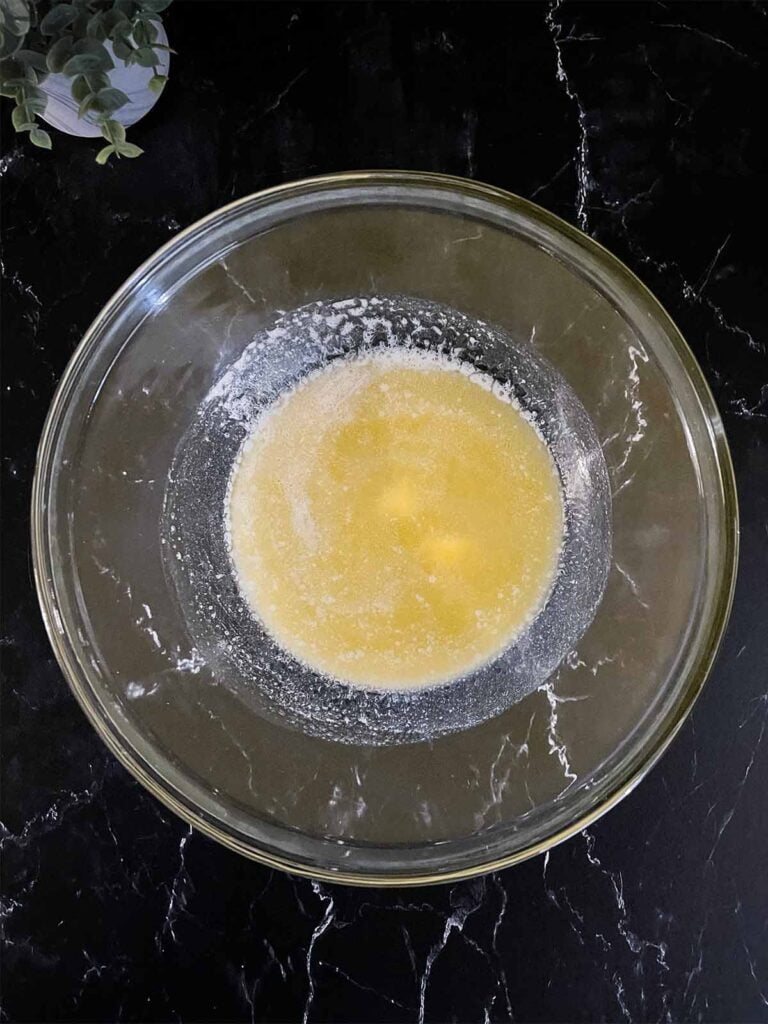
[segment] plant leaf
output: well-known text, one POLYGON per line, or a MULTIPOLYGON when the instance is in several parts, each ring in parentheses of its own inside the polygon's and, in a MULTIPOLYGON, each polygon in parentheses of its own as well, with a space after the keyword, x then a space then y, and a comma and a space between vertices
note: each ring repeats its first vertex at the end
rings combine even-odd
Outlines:
POLYGON ((133 28, 132 35, 135 42, 138 47, 146 46, 150 43, 149 34, 145 25, 142 21, 137 21, 133 28))
POLYGON ((90 17, 90 12, 85 8, 79 8, 78 13, 72 25, 71 30, 75 38, 82 39, 86 37, 87 33, 87 28, 90 17))
POLYGON ((130 158, 135 158, 143 154, 144 150, 132 143, 124 142, 116 146, 118 155, 130 158))
POLYGON ((121 123, 113 119, 108 119, 102 125, 102 135, 115 145, 125 142, 126 134, 126 129, 121 123))
MULTIPOLYGON (((76 41, 73 48, 73 53, 78 54, 93 54, 100 57, 106 61, 111 60, 108 52, 103 42, 84 36, 76 41)), ((110 64, 107 70, 114 65, 110 64)))
POLYGON ((19 104, 12 110, 12 124, 16 132, 27 130, 35 126, 32 118, 32 114, 24 104, 19 104))
POLYGON ((110 144, 102 148, 97 154, 95 158, 96 162, 101 165, 104 165, 112 154, 116 151, 115 146, 110 144))
POLYGON ((89 18, 87 25, 87 35, 92 38, 98 41, 103 41, 107 35, 107 31, 104 22, 104 12, 98 11, 89 18))
POLYGON ((150 45, 156 41, 159 35, 158 23, 147 16, 143 18, 143 23, 147 31, 148 41, 150 45))
POLYGON ((105 11, 102 16, 105 29, 110 36, 114 33, 118 26, 122 25, 127 27, 128 32, 130 32, 130 22, 124 13, 116 9, 105 11))
MULTIPOLYGON (((113 39, 120 39, 127 40, 131 36, 132 30, 132 23, 123 15, 120 20, 116 21, 110 33, 110 37, 113 39)), ((112 12, 116 14, 120 12, 112 12)))
POLYGON ((134 62, 144 67, 154 67, 159 64, 159 59, 152 48, 147 46, 143 46, 134 51, 133 56, 134 62))
POLYGON ((80 104, 92 91, 85 76, 79 75, 73 79, 71 86, 71 93, 74 99, 80 104))
POLYGON ((78 13, 77 9, 73 4, 61 3, 56 5, 45 15, 40 24, 40 32, 44 35, 53 35, 61 31, 72 23, 75 19, 78 13))
POLYGON ((169 7, 172 0, 141 0, 141 7, 143 11, 154 14, 158 14, 169 7))
POLYGON ((14 66, 18 69, 15 78, 22 81, 25 84, 29 83, 36 86, 38 80, 36 70, 31 66, 22 61, 18 61, 14 60, 14 66))
POLYGON ((6 57, 0 60, 0 80, 4 83, 11 79, 17 78, 21 75, 23 70, 20 64, 14 59, 10 57, 6 57))
POLYGON ((28 91, 26 95, 25 102, 26 107, 34 114, 40 114, 44 113, 47 105, 47 96, 37 89, 33 95, 28 91))
POLYGON ((62 70, 65 75, 72 76, 97 71, 108 70, 115 66, 105 51, 106 60, 98 54, 94 53, 81 53, 73 56, 67 60, 62 70))
POLYGON ((35 70, 44 74, 48 73, 48 68, 45 55, 29 49, 19 49, 15 55, 16 59, 24 62, 35 70))
POLYGON ((14 54, 20 46, 23 40, 22 36, 12 33, 6 29, 0 31, 0 57, 4 58, 14 54))
POLYGON ((0 86, 0 96, 6 97, 12 99, 16 99, 17 95, 18 89, 5 83, 0 86))
POLYGON ((118 38, 112 41, 112 45, 115 56, 119 59, 125 62, 130 58, 133 51, 131 46, 122 39, 118 38))
POLYGON ((27 0, 5 0, 0 6, 0 24, 4 25, 7 31, 18 37, 24 37, 30 30, 30 6, 27 0))
POLYGON ((137 5, 135 0, 115 0, 114 9, 124 14, 127 18, 132 19, 137 9, 137 5))
POLYGON ((77 74, 83 74, 91 71, 100 70, 102 66, 102 62, 96 55, 88 54, 79 54, 71 57, 66 61, 62 69, 64 74, 71 77, 77 74))
POLYGON ((33 145, 48 150, 52 149, 52 144, 50 135, 45 131, 37 127, 33 127, 29 134, 29 138, 33 145))
POLYGON ((109 77, 104 72, 88 72, 85 77, 91 92, 97 92, 101 89, 109 87, 110 83, 109 77))
POLYGON ((78 118, 83 119, 86 114, 95 106, 95 94, 89 93, 80 104, 78 110, 78 118))
POLYGON ((72 54, 73 41, 71 35, 64 35, 53 44, 48 52, 46 60, 46 64, 49 71, 55 73, 61 72, 66 62, 72 54))
POLYGON ((156 74, 153 75, 148 84, 148 88, 156 95, 160 95, 168 81, 167 76, 156 74))
POLYGON ((129 97, 122 91, 114 87, 108 87, 98 91, 96 97, 100 110, 105 113, 111 113, 130 102, 129 97))

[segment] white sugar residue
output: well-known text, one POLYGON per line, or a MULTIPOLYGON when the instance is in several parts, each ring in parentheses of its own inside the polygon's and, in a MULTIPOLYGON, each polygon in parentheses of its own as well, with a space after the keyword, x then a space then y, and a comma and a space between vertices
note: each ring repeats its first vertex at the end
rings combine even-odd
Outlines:
POLYGON ((158 691, 159 684, 155 683, 149 686, 139 682, 131 681, 126 685, 126 695, 129 700, 136 700, 143 697, 150 696, 158 691))
MULTIPOLYGON (((510 383, 504 383, 476 367, 465 356, 480 343, 471 331, 461 337, 457 346, 449 315, 436 314, 437 323, 423 324, 414 318, 389 312, 392 300, 374 296, 340 300, 330 303, 315 303, 296 312, 297 322, 290 328, 279 324, 257 336, 208 393, 202 407, 217 403, 222 413, 232 421, 247 422, 268 412, 260 402, 266 396, 280 403, 299 384, 306 373, 297 374, 303 367, 296 362, 297 348, 296 330, 302 331, 301 352, 308 373, 322 369, 326 361, 344 353, 344 340, 354 332, 359 335, 359 344, 351 351, 363 363, 374 354, 376 359, 387 357, 403 365, 419 369, 439 368, 461 372, 502 399, 513 402, 520 412, 536 424, 536 415, 516 402, 510 383), (254 393, 254 371, 258 366, 258 392, 254 393), (436 348, 425 348, 425 340, 436 348)), ((476 328, 487 328, 483 320, 474 320, 476 328)))

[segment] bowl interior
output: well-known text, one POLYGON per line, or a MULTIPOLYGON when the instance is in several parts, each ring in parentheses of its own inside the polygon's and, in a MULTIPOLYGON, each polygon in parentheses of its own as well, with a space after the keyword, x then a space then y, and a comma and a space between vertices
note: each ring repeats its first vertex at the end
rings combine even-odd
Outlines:
MULTIPOLYGON (((239 694, 249 709, 325 739, 363 746, 397 745, 427 740, 472 727, 494 716, 542 685, 582 636, 594 616, 605 587, 611 556, 609 480, 604 455, 588 415, 565 380, 526 342, 518 343, 498 329, 438 304, 401 296, 373 296, 314 302, 278 317, 268 331, 260 331, 214 386, 178 445, 168 478, 161 524, 161 549, 198 657, 208 666, 218 683, 239 694), (545 436, 560 479, 565 513, 565 532, 554 583, 542 610, 498 655, 470 672, 441 685, 410 689, 361 688, 326 677, 281 649, 248 606, 240 590, 229 550, 227 505, 232 469, 256 419, 285 391, 331 361, 405 352, 423 359, 447 358, 466 373, 479 374, 502 394, 509 393, 545 436)), ((313 433, 323 429, 323 423, 312 423, 313 433)))
POLYGON ((589 241, 532 205, 481 186, 433 176, 380 174, 340 176, 288 187, 238 202, 182 234, 138 271, 95 322, 61 385, 42 445, 36 492, 36 569, 49 628, 74 689, 112 746, 158 794, 233 846, 285 865, 360 881, 444 876, 524 854, 572 829, 624 791, 670 738, 701 684, 727 614, 733 566, 734 511, 719 421, 697 368, 664 312, 620 264, 589 241), (543 686, 495 717, 462 731, 402 745, 380 746, 313 736, 248 707, 200 650, 166 568, 163 506, 174 456, 208 391, 255 337, 281 314, 313 302, 360 295, 401 296, 442 304, 488 322, 540 355, 565 379, 591 420, 608 468, 613 520, 612 558, 603 598, 588 629, 543 686))

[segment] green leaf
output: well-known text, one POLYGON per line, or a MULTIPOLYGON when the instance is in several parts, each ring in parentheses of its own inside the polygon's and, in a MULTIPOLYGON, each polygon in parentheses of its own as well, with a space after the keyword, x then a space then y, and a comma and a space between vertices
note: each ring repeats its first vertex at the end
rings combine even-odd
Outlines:
POLYGON ((132 19, 137 9, 137 4, 132 0, 115 0, 114 9, 121 13, 123 13, 127 18, 132 19))
POLYGON ((142 10, 149 13, 156 14, 161 12, 169 7, 172 0, 140 0, 142 10))
POLYGON ((119 144, 125 142, 126 134, 126 129, 121 123, 113 119, 108 119, 102 125, 102 135, 114 144, 119 144))
POLYGON ((142 21, 138 21, 133 28, 132 34, 134 41, 138 47, 146 46, 150 43, 149 34, 145 25, 142 21))
POLYGON ((95 94, 88 94, 79 105, 78 112, 78 118, 83 119, 88 112, 95 106, 95 94))
POLYGON ((92 54, 77 54, 67 60, 62 70, 65 75, 69 76, 102 70, 105 66, 103 61, 98 55, 92 54))
POLYGON ((91 39, 84 39, 76 43, 74 47, 74 56, 68 59, 63 68, 64 74, 71 76, 77 74, 108 71, 114 68, 114 63, 103 44, 91 39))
POLYGON ((7 32, 22 38, 30 31, 30 6, 28 0, 4 0, 0 5, 0 24, 4 25, 7 32))
POLYGON ((87 23, 87 33, 89 37, 101 42, 106 38, 107 32, 104 22, 104 12, 98 11, 91 16, 87 23))
POLYGON ((143 18, 143 23, 147 31, 148 41, 150 45, 156 41, 159 35, 158 23, 147 17, 143 18))
POLYGON ((20 104, 15 107, 12 112, 12 123, 15 131, 19 132, 30 129, 35 126, 32 114, 24 104, 20 104))
POLYGON ((130 102, 129 98, 125 93, 118 89, 113 87, 108 87, 100 90, 96 95, 96 99, 100 110, 105 113, 111 113, 130 102))
POLYGON ((91 92, 97 92, 101 89, 110 87, 109 76, 102 72, 88 72, 85 77, 91 92))
POLYGON ((40 30, 43 35, 53 35, 61 31, 72 23, 75 19, 78 13, 77 9, 73 4, 63 3, 55 5, 45 16, 40 24, 40 30))
POLYGON ((103 22, 106 32, 111 36, 120 25, 126 26, 130 33, 130 22, 124 13, 116 9, 112 9, 102 13, 103 22))
POLYGON ((73 53, 78 54, 93 54, 109 61, 109 54, 102 42, 84 36, 76 41, 73 48, 73 53))
POLYGON ((27 92, 25 100, 26 107, 34 114, 40 114, 44 113, 47 105, 47 96, 38 90, 35 90, 34 93, 27 92))
POLYGON ((23 36, 12 33, 6 29, 0 31, 0 57, 7 57, 15 53, 20 46, 23 40, 23 36))
POLYGON ((116 146, 118 155, 130 158, 135 158, 143 154, 144 150, 135 144, 124 142, 116 146))
POLYGON ((112 45, 115 56, 122 61, 128 61, 132 54, 133 50, 131 46, 122 39, 114 39, 112 45))
POLYGON ((80 104, 92 91, 85 76, 79 75, 73 79, 71 86, 71 93, 74 99, 80 104))
POLYGON ((76 39, 82 39, 86 37, 88 24, 90 17, 90 12, 85 8, 79 10, 78 14, 72 25, 71 30, 76 39))
POLYGON ((72 54, 73 42, 72 37, 68 35, 64 35, 54 43, 48 52, 46 60, 47 67, 50 72, 57 73, 61 72, 66 62, 72 54))
POLYGON ((33 67, 22 61, 18 61, 14 60, 13 67, 17 70, 13 76, 2 74, 3 81, 18 81, 24 84, 36 85, 38 80, 37 73, 33 67))
POLYGON ((110 32, 110 36, 113 40, 118 39, 127 40, 131 37, 132 29, 132 22, 123 16, 121 19, 116 22, 110 32))
POLYGON ((27 65, 31 67, 36 71, 46 74, 49 70, 47 64, 45 55, 28 49, 19 49, 15 55, 16 59, 22 61, 27 65))
POLYGON ((154 67, 159 64, 159 59, 152 48, 147 46, 143 46, 136 50, 133 55, 133 61, 143 67, 154 67))
POLYGON ((96 162, 101 165, 104 165, 112 154, 116 152, 115 146, 110 144, 102 148, 97 154, 95 158, 96 162))
POLYGON ((157 95, 160 95, 168 81, 167 76, 156 74, 153 75, 148 84, 148 88, 157 95))
POLYGON ((0 96, 6 97, 12 99, 16 99, 17 97, 18 90, 16 87, 10 86, 4 83, 0 87, 0 96))
POLYGON ((50 135, 45 131, 37 127, 35 127, 30 131, 29 138, 33 145, 48 150, 52 149, 52 144, 50 135))
POLYGON ((0 81, 4 82, 21 76, 24 71, 20 63, 11 57, 6 57, 0 60, 0 81))

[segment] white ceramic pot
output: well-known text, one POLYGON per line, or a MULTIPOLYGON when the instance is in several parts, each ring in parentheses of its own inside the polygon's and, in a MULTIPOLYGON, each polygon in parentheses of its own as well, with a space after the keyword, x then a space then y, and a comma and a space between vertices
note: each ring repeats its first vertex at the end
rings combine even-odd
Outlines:
MULTIPOLYGON (((46 111, 39 116, 54 128, 71 135, 93 138, 102 135, 95 115, 87 114, 82 118, 78 117, 78 105, 71 93, 71 79, 60 73, 50 74, 41 82, 40 87, 47 97, 46 111)), ((111 86, 122 90, 129 98, 130 102, 115 112, 114 118, 126 127, 133 125, 149 111, 160 97, 149 89, 148 84, 154 73, 153 69, 133 64, 127 65, 115 55, 109 40, 104 43, 115 64, 114 69, 108 72, 111 86)), ((169 50, 159 50, 158 73, 167 76, 169 71, 170 55, 169 50)), ((157 44, 167 45, 168 39, 162 24, 156 22, 158 30, 157 44)))

